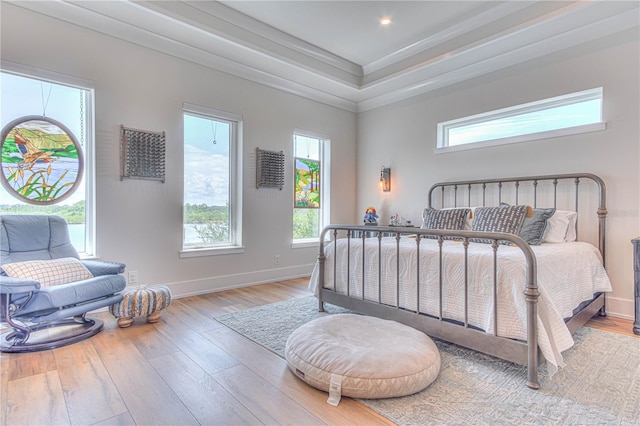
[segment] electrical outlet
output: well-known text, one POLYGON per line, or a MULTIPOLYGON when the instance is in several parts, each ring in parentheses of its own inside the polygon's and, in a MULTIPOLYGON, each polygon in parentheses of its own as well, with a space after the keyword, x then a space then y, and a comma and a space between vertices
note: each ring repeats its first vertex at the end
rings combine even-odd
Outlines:
POLYGON ((280 255, 275 255, 274 258, 274 263, 275 265, 279 265, 280 263, 280 255))
POLYGON ((128 274, 128 283, 131 284, 136 284, 138 281, 138 271, 129 271, 128 274))

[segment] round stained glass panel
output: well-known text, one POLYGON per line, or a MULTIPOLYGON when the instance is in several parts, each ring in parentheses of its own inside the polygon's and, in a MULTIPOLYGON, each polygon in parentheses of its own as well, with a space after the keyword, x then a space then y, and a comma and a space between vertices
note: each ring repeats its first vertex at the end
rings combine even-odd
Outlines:
POLYGON ((2 171, 0 178, 2 184, 11 195, 20 200, 32 204, 54 204, 63 200, 73 194, 82 179, 84 161, 81 147, 73 134, 65 125, 48 117, 34 116, 25 116, 12 121, 3 128, 0 138, 1 167, 2 171))

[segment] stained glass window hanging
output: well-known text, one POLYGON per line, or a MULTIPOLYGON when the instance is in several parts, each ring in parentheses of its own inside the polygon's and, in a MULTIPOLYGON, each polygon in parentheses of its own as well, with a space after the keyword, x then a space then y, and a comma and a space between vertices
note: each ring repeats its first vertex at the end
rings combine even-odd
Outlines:
POLYGON ((294 208, 309 208, 316 209, 320 208, 321 199, 320 196, 321 193, 320 188, 321 183, 320 168, 320 162, 312 159, 295 157, 295 181, 294 208))
POLYGON ((5 126, 0 137, 0 146, 2 170, 1 181, 7 192, 25 203, 45 205, 57 203, 71 196, 77 188, 82 179, 84 164, 81 147, 72 132, 63 124, 48 117, 40 116, 25 116, 15 120, 5 126))

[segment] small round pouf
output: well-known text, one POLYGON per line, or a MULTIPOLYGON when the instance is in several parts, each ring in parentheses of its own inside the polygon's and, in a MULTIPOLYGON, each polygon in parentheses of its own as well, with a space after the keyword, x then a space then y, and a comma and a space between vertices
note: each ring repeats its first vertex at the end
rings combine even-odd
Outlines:
POLYGON ((433 341, 422 332, 397 322, 366 316, 351 314, 335 314, 313 320, 295 330, 286 341, 285 356, 291 371, 308 384, 329 393, 329 403, 337 405, 341 395, 357 398, 384 398, 410 395, 427 387, 435 380, 440 370, 441 360, 439 352, 433 341))
POLYGON ((162 310, 169 306, 171 299, 171 293, 168 287, 159 285, 154 285, 135 289, 125 292, 121 302, 109 306, 109 312, 117 318, 118 326, 122 328, 129 327, 132 323, 134 317, 146 316, 149 323, 157 322, 160 318, 162 310))

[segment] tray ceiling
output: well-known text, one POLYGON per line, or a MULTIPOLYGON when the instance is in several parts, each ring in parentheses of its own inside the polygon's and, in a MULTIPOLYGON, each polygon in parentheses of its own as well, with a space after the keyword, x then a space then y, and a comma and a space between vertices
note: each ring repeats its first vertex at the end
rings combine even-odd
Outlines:
POLYGON ((209 67, 350 111, 364 111, 437 89, 635 27, 639 26, 639 2, 622 1, 294 1, 3 1, 209 67), (379 21, 383 17, 389 17, 392 23, 384 28, 379 21))

